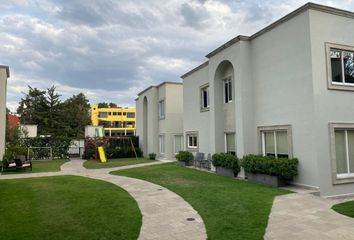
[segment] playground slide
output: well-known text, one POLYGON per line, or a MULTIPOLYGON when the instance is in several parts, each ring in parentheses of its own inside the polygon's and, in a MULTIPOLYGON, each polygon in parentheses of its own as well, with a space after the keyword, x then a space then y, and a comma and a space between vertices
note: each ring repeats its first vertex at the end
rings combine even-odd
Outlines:
POLYGON ((104 150, 102 146, 101 146, 99 147, 98 148, 99 157, 101 161, 102 162, 107 162, 107 160, 104 150))

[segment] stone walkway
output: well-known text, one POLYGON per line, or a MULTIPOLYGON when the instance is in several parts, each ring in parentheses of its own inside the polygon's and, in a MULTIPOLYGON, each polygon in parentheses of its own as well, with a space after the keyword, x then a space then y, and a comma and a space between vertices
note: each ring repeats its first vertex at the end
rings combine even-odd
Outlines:
POLYGON ((331 209, 332 205, 345 201, 354 200, 352 199, 327 199, 316 196, 310 193, 302 192, 275 197, 264 239, 267 240, 301 240, 354 240, 354 219, 339 214, 331 209))
POLYGON ((146 181, 120 176, 110 175, 109 172, 119 170, 152 165, 161 164, 161 162, 140 164, 120 167, 100 169, 86 169, 82 166, 83 160, 75 159, 62 165, 60 172, 46 173, 36 173, 9 175, 1 175, 0 179, 12 179, 51 176, 72 175, 81 176, 110 182, 126 190, 136 200, 142 214, 143 218, 139 239, 144 240, 170 240, 179 239, 183 240, 188 239, 198 240, 207 238, 205 226, 199 214, 182 198, 178 195, 161 186, 146 181))

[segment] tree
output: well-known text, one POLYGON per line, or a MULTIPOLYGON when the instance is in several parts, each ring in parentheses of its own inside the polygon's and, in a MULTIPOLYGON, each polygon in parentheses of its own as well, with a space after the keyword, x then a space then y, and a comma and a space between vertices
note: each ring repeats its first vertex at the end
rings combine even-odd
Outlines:
POLYGON ((117 104, 116 104, 112 102, 109 103, 109 108, 117 108, 117 104))
POLYGON ((65 118, 65 124, 64 128, 67 136, 75 138, 84 138, 84 132, 85 126, 90 124, 91 120, 90 119, 90 114, 89 112, 90 108, 89 101, 83 93, 79 93, 78 95, 74 95, 70 98, 65 101, 63 105, 64 112, 66 117, 65 118))
POLYGON ((109 106, 109 104, 105 102, 101 102, 97 104, 98 106, 98 108, 108 108, 109 106))
POLYGON ((7 107, 6 110, 6 134, 5 132, 6 138, 6 143, 15 144, 18 142, 20 135, 20 131, 19 126, 10 126, 8 114, 10 114, 10 111, 7 107))

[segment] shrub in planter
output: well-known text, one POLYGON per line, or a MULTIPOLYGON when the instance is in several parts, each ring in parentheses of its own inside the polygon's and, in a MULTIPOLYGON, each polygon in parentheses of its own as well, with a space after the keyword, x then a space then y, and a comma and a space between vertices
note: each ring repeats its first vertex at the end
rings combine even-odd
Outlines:
POLYGON ((155 160, 156 158, 156 154, 154 153, 150 153, 149 156, 150 161, 151 160, 155 160))
MULTIPOLYGON (((277 178, 285 183, 286 182, 293 179, 298 173, 297 167, 298 163, 298 159, 276 158, 270 156, 248 155, 242 159, 241 164, 247 174, 249 173, 254 174, 262 174, 272 176, 276 176, 277 178)), ((281 185, 285 185, 282 182, 281 185)))
POLYGON ((228 153, 217 153, 212 155, 212 162, 215 167, 216 167, 217 173, 221 175, 232 176, 237 176, 240 171, 240 166, 239 161, 237 157, 228 153))
POLYGON ((180 165, 185 165, 183 166, 188 165, 186 166, 190 165, 193 160, 193 158, 194 158, 192 153, 187 151, 179 151, 177 155, 176 153, 176 156, 175 156, 178 161, 180 165))

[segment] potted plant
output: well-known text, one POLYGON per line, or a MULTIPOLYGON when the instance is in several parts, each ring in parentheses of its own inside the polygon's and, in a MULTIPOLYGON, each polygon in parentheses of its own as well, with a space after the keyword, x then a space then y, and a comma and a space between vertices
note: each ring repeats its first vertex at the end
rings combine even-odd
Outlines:
POLYGON ((149 159, 152 160, 156 160, 156 153, 150 153, 149 155, 149 159))
POLYGON ((181 166, 190 166, 192 163, 193 158, 194 158, 192 153, 187 151, 179 151, 177 155, 176 153, 177 164, 181 166))
POLYGON ((239 161, 237 157, 228 153, 217 153, 212 155, 212 162, 213 164, 216 168, 216 173, 223 176, 228 176, 233 177, 237 176, 240 170, 240 166, 239 161))
POLYGON ((242 159, 241 165, 244 169, 246 173, 247 178, 250 182, 259 183, 276 187, 287 186, 289 183, 298 172, 297 167, 298 163, 298 159, 276 158, 270 156, 248 155, 242 159))

